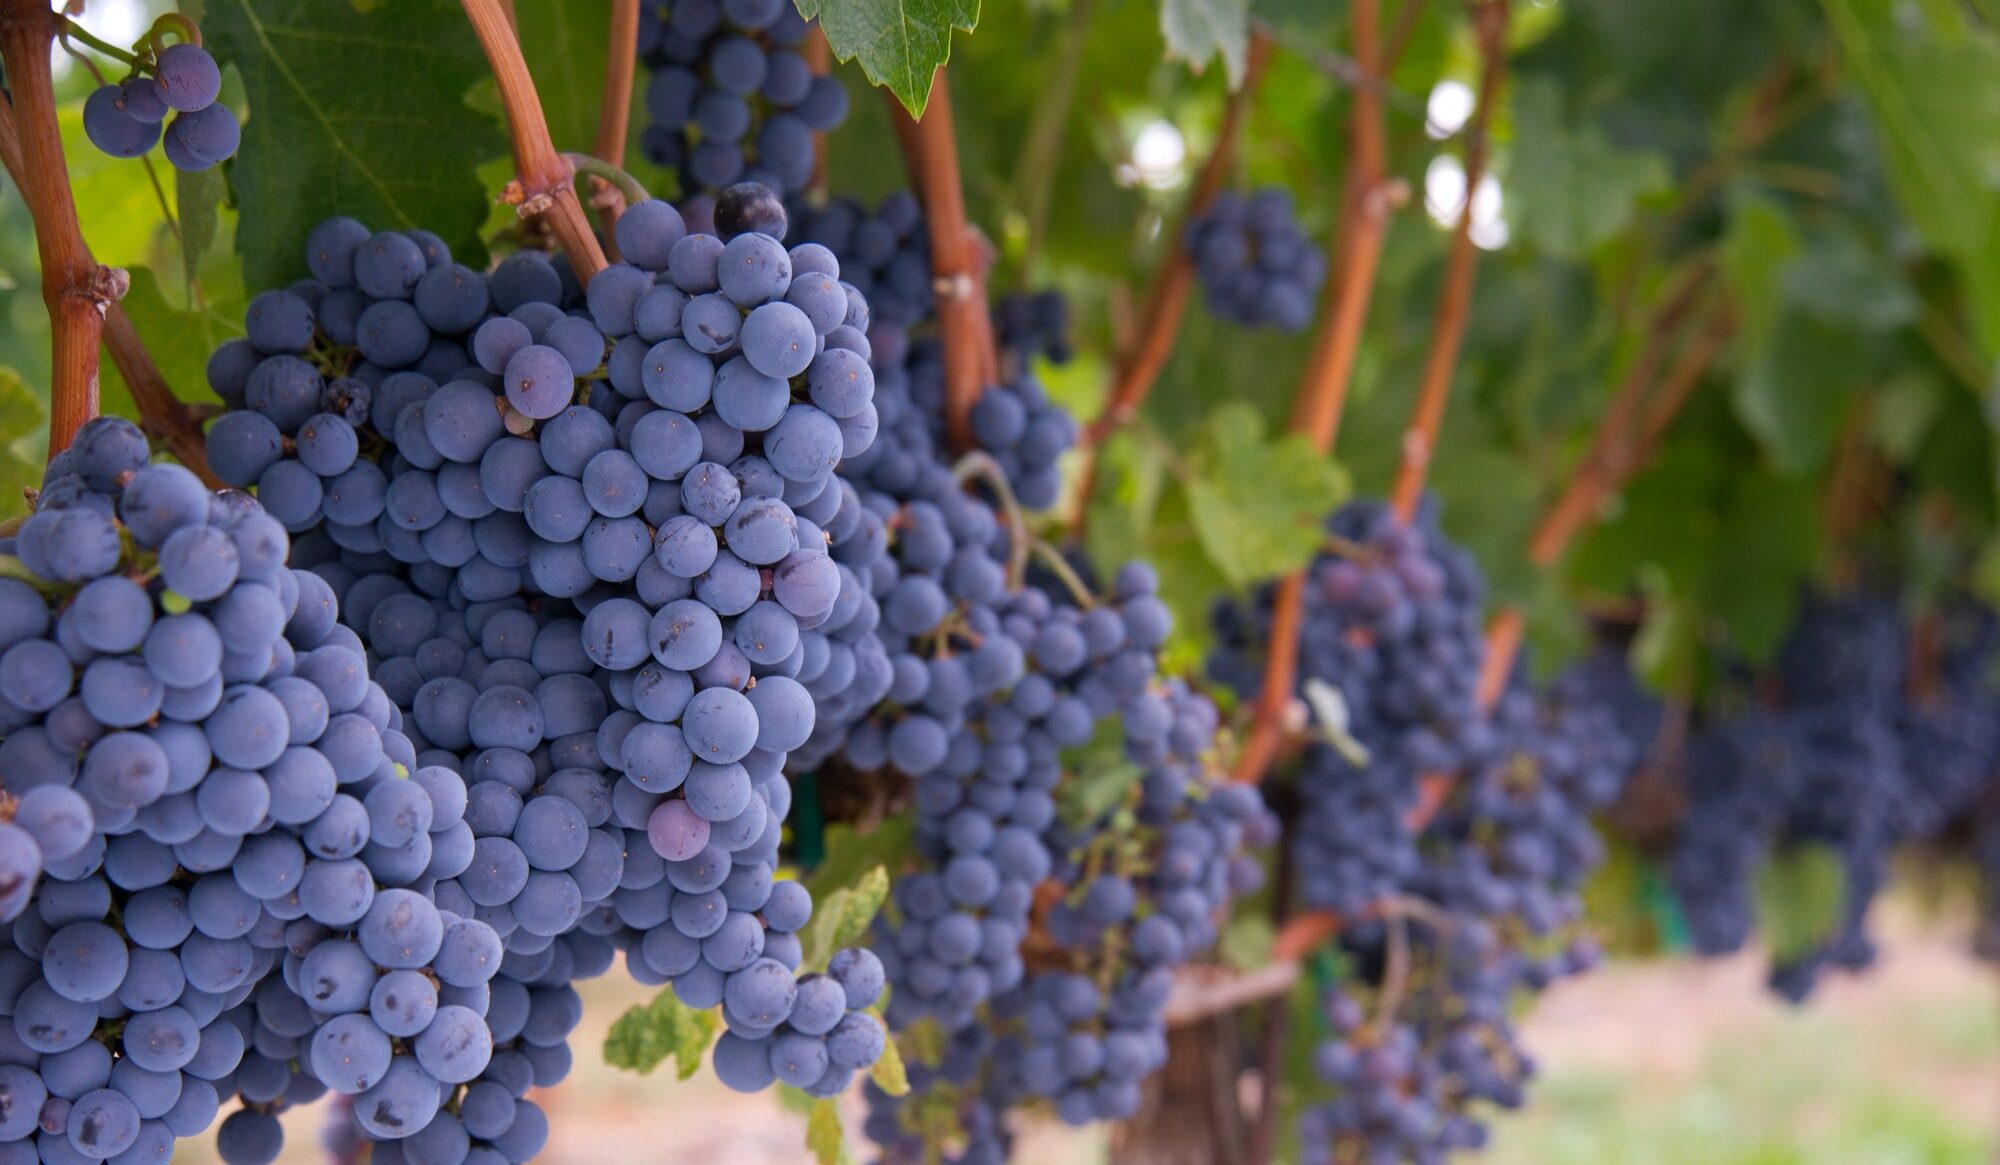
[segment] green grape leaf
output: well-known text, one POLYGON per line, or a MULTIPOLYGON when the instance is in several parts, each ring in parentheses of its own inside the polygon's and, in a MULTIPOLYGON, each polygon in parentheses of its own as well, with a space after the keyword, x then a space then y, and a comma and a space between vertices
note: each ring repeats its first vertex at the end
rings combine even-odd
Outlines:
POLYGON ((0 517, 11 518, 25 511, 24 491, 40 486, 47 445, 47 407, 42 395, 29 388, 22 376, 13 368, 0 365, 0 517))
POLYGON ((889 879, 886 868, 877 864, 852 884, 817 899, 812 917, 800 935, 803 948, 802 967, 823 971, 833 952, 858 941, 864 937, 888 895, 889 879))
POLYGON ((205 255, 215 245, 220 227, 220 209, 227 195, 227 186, 220 168, 213 167, 200 171, 175 171, 175 180, 184 276, 190 282, 198 277, 205 255))
POLYGON ((923 116, 935 73, 949 60, 951 31, 973 32, 979 16, 979 0, 794 0, 801 15, 818 19, 834 55, 841 61, 857 61, 871 84, 888 88, 914 118, 923 116))
POLYGON ((1779 468, 1793 474, 1810 472, 1821 464, 1831 450, 1848 398, 1868 374, 1864 343, 1851 326, 1828 323, 1796 311, 1781 317, 1769 342, 1737 380, 1734 397, 1738 414, 1779 468))
POLYGON ((913 817, 908 814, 894 814, 864 829, 842 823, 829 826, 824 833, 825 854, 805 882, 815 901, 821 901, 834 892, 857 885, 875 868, 899 870, 911 851, 914 829, 913 817))
POLYGON ((1610 144, 1602 130, 1593 124, 1572 125, 1565 119, 1556 87, 1551 81, 1524 81, 1516 91, 1513 104, 1513 155, 1506 174, 1509 215, 1524 237, 1556 258, 1580 258, 1625 227, 1641 198, 1666 188, 1669 180, 1668 166, 1659 154, 1622 151, 1610 144))
POLYGON ((1705 558, 1709 573, 1698 601, 1703 614, 1724 624, 1730 646, 1753 660, 1767 659, 1777 650, 1796 613, 1799 596, 1820 558, 1822 520, 1812 481, 1774 476, 1760 468, 1746 467, 1731 477, 1715 542, 1705 558))
POLYGON ((1830 939, 1840 924, 1845 885, 1844 870, 1837 854, 1827 846, 1798 844, 1773 854, 1758 872, 1754 888, 1757 916, 1776 962, 1782 963, 1802 958, 1830 939))
POLYGON ((681 1003, 670 988, 660 991, 650 1004, 629 1007, 613 1025, 606 1038, 603 1053, 606 1064, 642 1074, 649 1074, 670 1058, 675 1060, 678 1079, 687 1080, 699 1069, 703 1053, 714 1037, 719 1020, 713 1011, 696 1011, 681 1003))
POLYGON ((1760 196, 1744 196, 1729 204, 1727 226, 1721 246, 1721 270, 1736 294, 1734 301, 1742 307, 1744 344, 1754 350, 1769 337, 1783 304, 1780 289, 1789 267, 1799 251, 1799 243, 1788 216, 1778 201, 1760 196))
POLYGON ((1144 771, 1126 757, 1122 717, 1107 717, 1099 721, 1090 741, 1061 752, 1060 759, 1065 778, 1056 789, 1058 811, 1064 821, 1079 829, 1086 829, 1099 823, 1124 797, 1127 791, 1144 778, 1144 771))
POLYGON ((58 110, 58 121, 78 216, 94 259, 105 265, 123 267, 150 261, 172 205, 176 184, 165 180, 157 191, 143 169, 150 164, 156 178, 169 169, 157 151, 145 160, 112 158, 94 147, 82 130, 81 103, 58 110))
MULTIPOLYGON (((156 272, 146 267, 130 268, 131 286, 121 304, 169 387, 183 400, 213 402, 206 378, 207 358, 220 343, 241 335, 246 302, 240 280, 234 277, 235 262, 231 258, 221 265, 211 264, 202 278, 203 299, 198 305, 178 306, 167 299, 156 272)), ((108 355, 102 363, 104 411, 133 418, 138 416, 128 388, 108 355)))
POLYGON ((518 37, 557 150, 595 154, 610 22, 609 5, 603 3, 579 4, 572 0, 514 0, 513 8, 518 37))
POLYGON ((1807 246, 1784 272, 1781 281, 1785 300, 1802 311, 1836 324, 1851 324, 1876 332, 1892 331, 1915 320, 1921 305, 1916 293, 1903 278, 1896 264, 1870 247, 1854 230, 1827 230, 1810 235, 1807 246))
POLYGON ((303 243, 311 226, 331 215, 351 215, 377 230, 424 228, 441 236, 461 262, 478 267, 486 255, 478 234, 489 200, 474 174, 477 163, 506 150, 497 120, 467 104, 466 93, 488 74, 485 61, 459 5, 445 0, 405 0, 367 7, 328 0, 213 0, 203 28, 208 49, 243 75, 249 106, 241 150, 227 168, 241 216, 236 242, 251 287, 278 286, 304 273, 303 243))
MULTIPOLYGON (((887 1095, 897 1097, 906 1095, 911 1090, 907 1070, 900 1051, 894 1039, 885 1039, 883 1053, 869 1073, 871 1081, 887 1095)), ((882 1021, 871 1012, 877 1023, 882 1021)))
POLYGON ((807 1116, 806 1147, 819 1165, 849 1165, 852 1159, 847 1148, 843 1119, 837 1102, 831 1098, 812 1101, 807 1116))
POLYGON ((1236 88, 1243 79, 1249 36, 1249 0, 1161 0, 1160 23, 1170 57, 1185 61, 1193 71, 1200 73, 1212 58, 1219 57, 1224 65, 1231 89, 1236 88))
POLYGON ((1331 460, 1317 453, 1303 436, 1288 433, 1274 438, 1267 436, 1263 416, 1247 403, 1231 401, 1216 409, 1198 438, 1183 485, 1194 529, 1210 562, 1232 586, 1241 587, 1294 570, 1308 563, 1321 545, 1323 519, 1346 495, 1344 476, 1331 460))

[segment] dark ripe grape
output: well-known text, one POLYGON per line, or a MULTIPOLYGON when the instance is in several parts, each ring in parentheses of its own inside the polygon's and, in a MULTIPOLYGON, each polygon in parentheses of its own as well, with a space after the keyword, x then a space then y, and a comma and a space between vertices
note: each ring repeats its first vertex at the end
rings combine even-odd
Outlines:
POLYGON ((756 233, 783 240, 788 230, 788 218, 781 200, 768 186, 754 182, 744 182, 726 187, 717 197, 715 208, 715 224, 718 235, 726 241, 747 233, 756 233))
POLYGON ((219 66, 211 55, 198 45, 184 42, 171 45, 158 55, 155 72, 157 92, 168 106, 183 113, 201 111, 211 107, 219 96, 221 81, 219 66))
POLYGON ((504 391, 510 405, 525 416, 537 419, 554 417, 570 405, 575 398, 575 372, 568 359, 555 349, 538 344, 531 344, 515 352, 507 361, 501 377, 504 391))
POLYGON ((241 127, 235 116, 226 106, 216 103, 195 111, 177 114, 165 128, 166 154, 175 167, 187 172, 204 170, 234 155, 241 142, 241 127))
POLYGON ((157 120, 145 120, 131 113, 119 85, 107 84, 95 90, 85 102, 82 121, 86 135, 94 146, 113 157, 130 158, 144 155, 160 140, 161 129, 157 120))

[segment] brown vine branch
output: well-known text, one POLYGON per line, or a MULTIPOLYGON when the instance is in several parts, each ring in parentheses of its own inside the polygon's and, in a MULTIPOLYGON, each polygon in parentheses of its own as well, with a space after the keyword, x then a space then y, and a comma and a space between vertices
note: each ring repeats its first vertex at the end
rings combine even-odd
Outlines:
POLYGON ((1392 493, 1392 507, 1399 520, 1408 523, 1415 515, 1440 430, 1468 318, 1478 254, 1472 235, 1474 195, 1488 168, 1490 118, 1497 103, 1505 67, 1508 0, 1488 0, 1476 7, 1474 21, 1482 65, 1475 112, 1466 136, 1463 203, 1453 230, 1417 403, 1401 444, 1399 467, 1392 493))
POLYGON ((538 215, 543 218, 584 286, 607 265, 606 258, 574 188, 574 171, 553 144, 545 115, 503 0, 460 0, 492 69, 507 117, 516 165, 518 191, 510 189, 508 196, 523 217, 538 215))
POLYGON ((925 212, 934 281, 936 311, 945 364, 947 435, 954 449, 963 450, 971 446, 970 414, 984 387, 986 369, 995 365, 984 283, 984 262, 967 223, 946 69, 937 70, 924 118, 912 120, 891 91, 883 90, 909 173, 925 212))
MULTIPOLYGON (((637 43, 640 8, 639 0, 611 0, 605 76, 593 156, 615 168, 623 168, 636 68, 637 43)), ((606 179, 591 179, 592 203, 597 209, 604 244, 610 258, 617 259, 617 247, 613 230, 626 205, 626 194, 606 179)))
POLYGON ((34 225, 44 301, 52 322, 51 402, 48 452, 51 456, 66 449, 78 427, 99 413, 99 343, 106 307, 122 296, 129 284, 124 272, 95 263, 80 231, 59 132, 50 63, 51 47, 62 20, 43 0, 5 0, 0 10, 0 53, 18 122, 13 127, 19 167, 10 167, 34 225))
MULTIPOLYGON (((815 76, 827 76, 832 70, 832 55, 830 46, 819 23, 816 19, 810 24, 808 35, 803 47, 804 55, 810 72, 815 76)), ((827 175, 827 133, 816 130, 813 134, 814 163, 808 189, 815 200, 823 199, 826 193, 827 175)))
MULTIPOLYGON (((1309 360, 1295 399, 1290 424, 1323 454, 1331 451, 1358 350, 1390 214, 1407 192, 1388 176, 1381 99, 1374 86, 1355 88, 1350 133, 1354 155, 1346 181, 1341 227, 1332 245, 1333 284, 1322 307, 1309 360)), ((1296 572, 1280 581, 1266 664, 1250 730, 1234 776, 1239 781, 1258 782, 1276 757, 1282 743, 1285 713, 1293 698, 1303 609, 1304 571, 1296 572)), ((1369 75, 1380 76, 1379 0, 1356 0, 1352 7, 1355 58, 1369 75)))
MULTIPOLYGON (((1568 487, 1547 512, 1531 544, 1531 559, 1544 570, 1557 562, 1577 535, 1594 523, 1605 499, 1625 486, 1655 456, 1667 430, 1735 333, 1735 318, 1725 303, 1712 308, 1650 394, 1643 383, 1629 392, 1623 387, 1600 426, 1592 455, 1579 466, 1568 487)), ((1521 640, 1522 613, 1511 608, 1501 611, 1489 628, 1486 667, 1497 679, 1482 675, 1482 683, 1503 684, 1521 640)), ((1657 367, 1658 355, 1649 363, 1657 367)))
POLYGON ((1663 297, 1652 318, 1639 351, 1600 422, 1591 445, 1557 501, 1546 510, 1530 539, 1529 556, 1540 567, 1552 566, 1580 530, 1586 526, 1610 490, 1613 479, 1622 479, 1632 436, 1631 428, 1681 325, 1707 286, 1713 267, 1704 261, 1685 272, 1663 297))
POLYGON ((1193 186, 1183 215, 1168 228, 1166 253, 1155 270, 1143 306, 1141 320, 1129 349, 1121 354, 1107 402, 1083 437, 1094 470, 1096 446, 1135 416, 1156 383, 1173 349, 1194 283, 1194 266, 1184 242, 1187 225, 1206 210, 1221 188, 1235 154, 1235 145, 1274 47, 1270 38, 1258 34, 1251 41, 1242 86, 1228 98, 1214 144, 1193 186))
MULTIPOLYGON (((207 464, 200 414, 176 396, 159 371, 130 320, 117 302, 106 303, 101 332, 103 343, 127 385, 138 410, 142 427, 213 489, 222 486, 207 464)), ((26 191, 28 174, 12 106, 0 98, 0 163, 18 188, 26 191)))

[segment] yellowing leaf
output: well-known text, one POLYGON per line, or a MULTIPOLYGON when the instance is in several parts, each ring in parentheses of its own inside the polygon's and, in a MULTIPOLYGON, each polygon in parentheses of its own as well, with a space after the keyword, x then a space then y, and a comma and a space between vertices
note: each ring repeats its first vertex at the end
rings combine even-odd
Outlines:
POLYGON ((668 1058, 675 1058, 678 1077, 685 1080, 699 1070, 702 1054, 715 1035, 718 1020, 713 1012, 693 1010, 681 1003, 670 988, 661 991, 650 1004, 629 1008, 613 1025, 604 1042, 604 1060, 612 1066, 644 1074, 654 1071, 668 1058))
POLYGON ((907 1094, 911 1090, 906 1068, 895 1040, 891 1039, 884 1041, 884 1051, 869 1073, 871 1081, 886 1094, 899 1097, 907 1094))
POLYGON ((831 1099, 814 1100, 808 1115, 806 1142, 808 1149, 820 1165, 846 1165, 851 1159, 847 1149, 843 1123, 837 1103, 831 1099))

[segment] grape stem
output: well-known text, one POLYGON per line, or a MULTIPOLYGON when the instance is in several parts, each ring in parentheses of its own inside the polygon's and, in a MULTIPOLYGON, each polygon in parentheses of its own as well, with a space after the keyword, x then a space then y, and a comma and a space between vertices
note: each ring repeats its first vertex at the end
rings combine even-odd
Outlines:
POLYGON ((1005 471, 991 454, 983 450, 975 449, 961 454, 951 467, 954 479, 962 486, 976 480, 985 482, 993 491, 1000 504, 1001 513, 1009 531, 1009 545, 1006 575, 1009 591, 1018 590, 1024 580, 1030 550, 1035 541, 1028 531, 1025 515, 1005 471))
MULTIPOLYGON (((1341 224, 1331 244, 1332 285, 1322 303, 1310 359, 1296 395, 1289 425, 1323 454, 1331 452, 1358 350, 1391 211, 1408 195, 1405 187, 1388 176, 1381 99, 1375 85, 1354 88, 1350 132, 1353 160, 1346 178, 1341 224)), ((1279 581, 1267 659, 1249 733, 1234 778, 1257 783, 1275 759, 1283 741, 1286 712, 1293 702, 1303 610, 1305 574, 1302 569, 1279 581)), ((1366 75, 1380 77, 1379 0, 1357 0, 1352 6, 1355 58, 1366 75)))
MULTIPOLYGON (((148 353, 135 327, 117 302, 105 302, 95 326, 138 407, 142 426, 213 489, 221 485, 207 464, 199 414, 174 394, 148 353)), ((12 105, 0 98, 0 161, 17 187, 25 192, 49 182, 47 169, 29 170, 12 105)), ((64 432, 61 447, 54 443, 57 401, 67 399, 52 387, 51 454, 66 446, 76 427, 96 413, 96 340, 93 336, 89 407, 64 432)), ((70 206, 66 182, 61 184, 61 202, 70 206)), ((63 341, 59 325, 57 339, 58 351, 63 341)), ((41 195, 29 196, 33 207, 41 195)), ((79 231, 76 246, 83 248, 79 231)))
POLYGON ((967 222, 947 74, 942 66, 935 75, 928 106, 921 120, 913 120, 888 88, 883 90, 909 175, 925 211, 936 297, 935 309, 945 362, 945 407, 947 440, 954 451, 964 452, 973 446, 969 415, 997 366, 985 289, 985 261, 967 222))
MULTIPOLYGON (((640 0, 611 0, 607 43, 605 77, 595 144, 595 156, 614 168, 623 168, 635 76, 640 0)), ((606 177, 593 174, 592 197, 610 259, 619 258, 613 230, 620 215, 633 199, 629 189, 606 177)))
POLYGON ((1031 544, 1031 551, 1036 558, 1040 559, 1044 567, 1057 577, 1080 607, 1088 611, 1098 605, 1096 598, 1071 564, 1053 544, 1041 539, 1034 539, 1031 544))
POLYGON ((129 66, 137 67, 141 59, 129 50, 118 47, 96 36, 74 20, 67 17, 61 17, 60 37, 66 42, 74 40, 82 43, 105 55, 121 61, 129 66))
POLYGON ((616 164, 592 156, 574 153, 565 153, 561 156, 572 166, 576 174, 607 184, 618 192, 625 204, 649 200, 651 196, 636 178, 616 164))
POLYGON ((50 65, 50 45, 65 21, 42 0, 5 0, 0 5, 0 48, 12 101, 7 135, 13 144, 8 165, 33 220, 41 273, 43 298, 52 322, 52 363, 49 455, 66 449, 78 428, 97 414, 99 406, 99 343, 107 306, 123 296, 130 284, 125 272, 95 263, 80 231, 59 131, 50 65))
POLYGON ((168 12, 161 15, 153 24, 149 30, 147 41, 155 58, 169 46, 165 38, 170 34, 178 36, 180 41, 198 46, 202 44, 202 35, 196 22, 179 12, 168 12))
POLYGON ((1406 524, 1412 520, 1423 495, 1425 477, 1437 443, 1469 313, 1478 253, 1471 234, 1474 196, 1487 171, 1490 119, 1498 100, 1505 69, 1509 0, 1488 0, 1475 6, 1474 22, 1481 63, 1476 109, 1465 136, 1464 201, 1454 226, 1416 406, 1401 441, 1399 465, 1391 496, 1395 516, 1406 524))
POLYGON ((585 287, 608 263, 574 188, 574 170, 555 149, 545 115, 505 5, 499 0, 460 0, 493 71, 508 121, 517 174, 506 196, 523 217, 541 215, 585 287))

